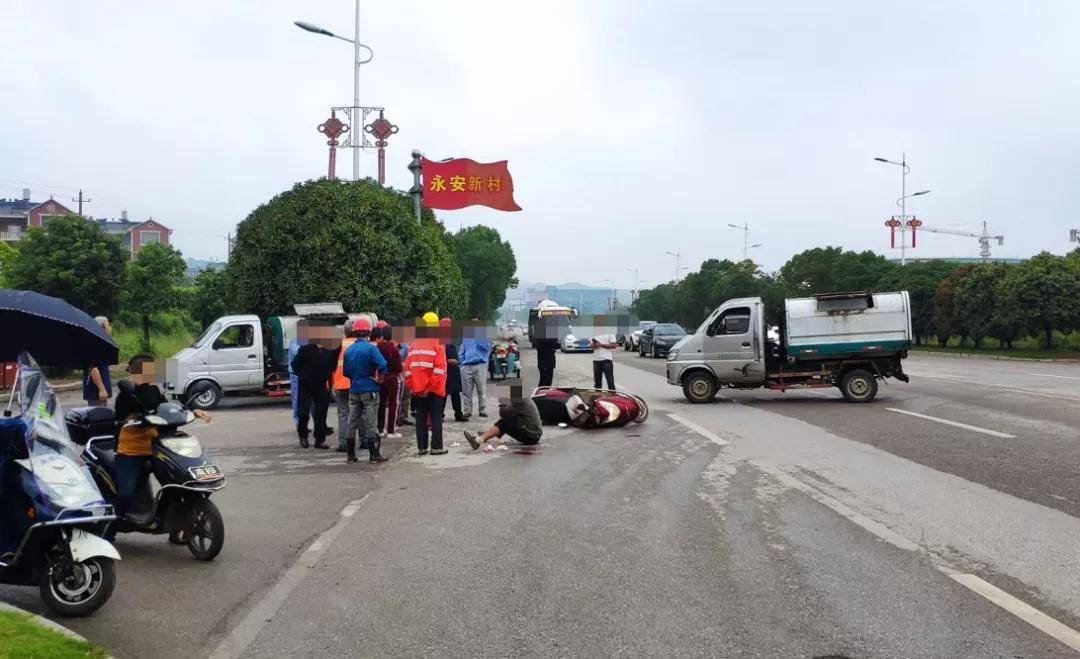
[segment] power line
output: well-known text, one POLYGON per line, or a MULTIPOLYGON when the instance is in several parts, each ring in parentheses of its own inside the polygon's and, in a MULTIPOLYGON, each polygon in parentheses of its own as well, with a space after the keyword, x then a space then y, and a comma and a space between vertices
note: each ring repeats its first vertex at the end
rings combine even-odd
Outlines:
POLYGON ((37 182, 15 179, 4 178, 0 177, 0 181, 5 181, 11 183, 17 183, 23 185, 27 185, 39 187, 77 191, 78 188, 72 186, 54 185, 37 182))

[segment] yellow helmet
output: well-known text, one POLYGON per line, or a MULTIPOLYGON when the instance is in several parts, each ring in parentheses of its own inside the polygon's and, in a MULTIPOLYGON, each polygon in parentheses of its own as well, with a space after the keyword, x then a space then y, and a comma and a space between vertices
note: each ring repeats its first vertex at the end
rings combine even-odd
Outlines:
POLYGON ((428 327, 439 327, 439 316, 435 313, 430 311, 423 314, 422 319, 423 324, 428 327))

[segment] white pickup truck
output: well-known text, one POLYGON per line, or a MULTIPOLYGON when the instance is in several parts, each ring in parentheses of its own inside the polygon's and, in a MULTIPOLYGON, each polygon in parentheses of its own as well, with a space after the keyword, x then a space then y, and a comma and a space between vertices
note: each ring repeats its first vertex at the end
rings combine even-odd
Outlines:
POLYGON ((318 304, 298 304, 293 307, 297 315, 268 317, 265 321, 256 315, 232 315, 219 318, 209 325, 189 347, 181 350, 167 361, 164 388, 169 395, 189 401, 197 408, 214 409, 225 395, 289 396, 290 392, 288 357, 289 344, 296 336, 297 323, 303 318, 324 320, 340 326, 359 317, 367 317, 374 325, 378 319, 374 313, 346 314, 339 302, 318 304))
POLYGON ((912 343, 911 310, 908 291, 888 293, 838 293, 786 300, 779 324, 779 342, 769 338, 765 306, 761 298, 729 299, 708 316, 696 332, 683 338, 670 349, 666 368, 668 384, 680 386, 689 402, 700 403, 711 401, 721 387, 752 389, 762 387, 779 391, 809 387, 839 387, 845 399, 851 402, 870 402, 877 394, 878 380, 890 377, 907 382, 901 363, 912 343))

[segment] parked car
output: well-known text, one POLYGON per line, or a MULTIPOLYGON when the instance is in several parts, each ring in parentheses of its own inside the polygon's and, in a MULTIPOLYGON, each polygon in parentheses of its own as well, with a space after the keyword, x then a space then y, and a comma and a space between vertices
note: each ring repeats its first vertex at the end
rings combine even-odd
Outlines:
POLYGON ((680 325, 672 323, 659 323, 643 332, 639 341, 639 357, 648 355, 654 358, 667 354, 671 347, 686 335, 685 331, 680 325))
POLYGON ((593 349, 589 338, 578 338, 573 334, 572 329, 563 339, 561 345, 561 349, 563 353, 576 352, 585 352, 592 353, 593 349))
POLYGON ((623 343, 624 347, 627 351, 634 351, 638 350, 641 336, 643 331, 657 324, 656 321, 640 321, 637 329, 626 335, 623 343))

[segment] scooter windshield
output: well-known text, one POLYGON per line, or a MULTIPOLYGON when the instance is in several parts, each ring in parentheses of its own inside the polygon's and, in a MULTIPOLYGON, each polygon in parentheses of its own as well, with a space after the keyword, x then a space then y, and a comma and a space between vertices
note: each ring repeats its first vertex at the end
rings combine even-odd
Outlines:
POLYGON ((17 461, 33 475, 38 491, 37 504, 50 506, 56 512, 66 509, 101 505, 105 502, 80 454, 79 448, 69 437, 60 403, 40 368, 27 352, 19 354, 18 393, 19 412, 25 428, 24 435, 27 457, 17 461))

